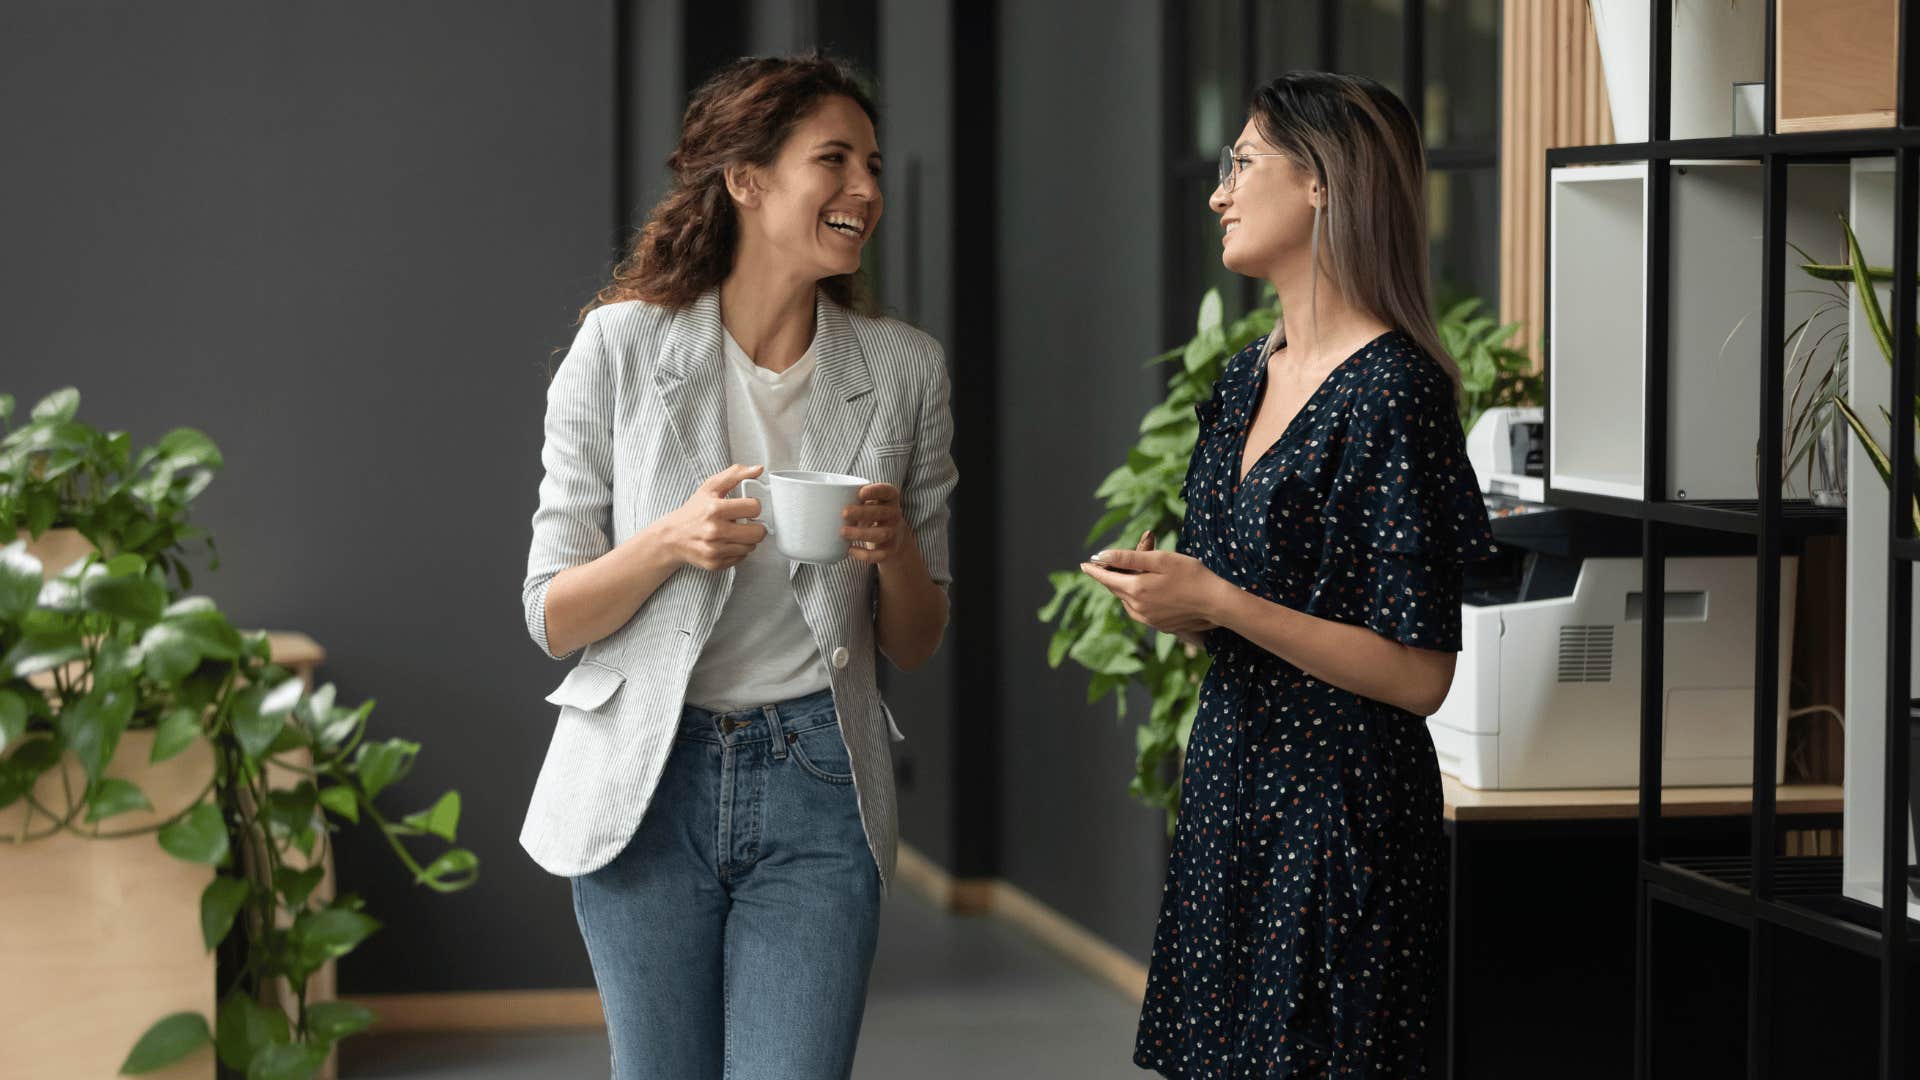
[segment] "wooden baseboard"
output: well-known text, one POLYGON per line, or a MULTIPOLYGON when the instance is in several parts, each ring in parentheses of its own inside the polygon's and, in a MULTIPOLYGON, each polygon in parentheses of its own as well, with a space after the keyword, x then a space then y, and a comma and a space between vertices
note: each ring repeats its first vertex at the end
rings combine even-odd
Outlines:
MULTIPOLYGON (((1146 969, 1142 964, 1021 889, 999 879, 957 879, 915 849, 901 845, 894 881, 942 910, 958 915, 991 915, 1014 925, 1070 962, 1137 1002, 1145 997, 1146 969)), ((604 1017, 596 990, 574 989, 359 995, 350 999, 373 1010, 379 1018, 375 1030, 381 1033, 495 1031, 603 1027, 604 1017)))
POLYGON ((583 989, 530 990, 358 995, 350 999, 374 1011, 379 1018, 374 1029, 380 1033, 492 1031, 604 1027, 604 1016, 597 990, 583 989))
POLYGON ((895 882, 953 914, 994 916, 1018 927, 1072 963, 1135 1001, 1143 1000, 1147 977, 1144 965, 1025 891, 1000 879, 956 879, 916 850, 904 844, 900 845, 895 882))

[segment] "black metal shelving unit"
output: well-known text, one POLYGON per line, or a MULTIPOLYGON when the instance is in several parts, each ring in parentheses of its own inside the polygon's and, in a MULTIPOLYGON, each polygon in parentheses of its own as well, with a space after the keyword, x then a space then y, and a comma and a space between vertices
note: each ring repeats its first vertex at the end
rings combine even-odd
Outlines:
MULTIPOLYGON (((1912 423, 1892 424, 1893 475, 1887 543, 1889 589, 1882 904, 1878 909, 1842 897, 1839 858, 1777 855, 1774 776, 1777 762, 1781 556, 1784 539, 1844 531, 1845 513, 1783 500, 1777 484, 1762 484, 1756 501, 1703 503, 1667 500, 1671 209, 1671 163, 1677 160, 1757 160, 1764 167, 1760 432, 1781 432, 1783 425, 1787 199, 1789 165, 1883 155, 1894 159, 1893 402, 1912 402, 1915 388, 1916 199, 1920 186, 1920 0, 1899 0, 1896 125, 1890 128, 1783 134, 1775 132, 1775 4, 1766 6, 1766 135, 1669 140, 1673 0, 1650 0, 1649 142, 1548 150, 1547 191, 1556 167, 1615 162, 1647 163, 1643 501, 1549 489, 1548 501, 1623 516, 1642 523, 1644 612, 1640 741, 1635 1077, 1653 1076, 1651 918, 1655 904, 1676 906, 1748 931, 1747 1077, 1769 1078, 1774 962, 1780 935, 1802 935, 1879 962, 1879 1075, 1885 1080, 1905 1080, 1913 1061, 1907 1027, 1912 934, 1907 916, 1910 717, 1911 566, 1920 560, 1920 545, 1907 512, 1915 486, 1912 423), (1666 858, 1661 845, 1666 549, 1671 529, 1686 526, 1752 536, 1756 546, 1756 612, 1751 850, 1745 857, 1666 858)), ((1782 449, 1779 438, 1762 438, 1759 476, 1781 476, 1782 449)))

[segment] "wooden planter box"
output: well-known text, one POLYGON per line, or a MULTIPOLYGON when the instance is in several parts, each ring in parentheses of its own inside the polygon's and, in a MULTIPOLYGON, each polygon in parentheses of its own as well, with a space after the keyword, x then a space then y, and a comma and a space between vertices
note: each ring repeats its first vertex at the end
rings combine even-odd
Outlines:
POLYGON ((1776 0, 1776 130, 1790 132, 1893 126, 1895 120, 1897 24, 1897 0, 1776 0))
MULTIPOLYGON (((217 1006, 216 962, 199 933, 199 900, 214 871, 174 859, 150 835, 108 840, 62 834, 26 844, 0 847, 0 1033, 0 1080, 68 1080, 113 1077, 139 1037, 156 1021, 174 1012, 194 1010, 212 1020, 217 1006)), ((120 815, 101 823, 102 831, 116 833, 157 824, 193 803, 214 775, 211 748, 202 740, 160 766, 149 763, 154 731, 138 730, 124 734, 106 774, 134 782, 156 809, 120 815)), ((272 633, 272 658, 310 686, 325 652, 305 634, 272 633)), ((54 530, 28 546, 50 577, 92 549, 72 530, 54 530)), ((65 806, 61 769, 75 789, 85 786, 84 774, 70 756, 39 780, 35 795, 44 806, 65 806)), ((145 1075, 163 1080, 212 1080, 217 1070, 211 1047, 205 1047, 168 1069, 145 1075)), ((49 823, 22 803, 0 810, 0 836, 44 830, 49 823)), ((335 965, 329 962, 309 982, 310 1003, 335 999, 335 965)), ((270 767, 268 781, 277 787, 297 782, 297 776, 270 767)), ((315 896, 332 897, 334 883, 331 865, 315 896)), ((338 1067, 335 1053, 317 1077, 332 1080, 338 1067)))
MULTIPOLYGON (((0 996, 0 1080, 57 1080, 114 1077, 129 1050, 153 1022, 176 1011, 195 1010, 212 1017, 216 998, 215 960, 203 947, 198 929, 200 897, 213 870, 183 862, 166 853, 151 836, 98 841, 65 834, 0 850, 0 952, 6 965, 0 996)), ((114 832, 158 823, 192 803, 212 777, 212 753, 204 741, 159 766, 148 764, 154 733, 149 730, 126 733, 107 772, 141 786, 156 811, 123 814, 100 824, 114 832)), ((152 1077, 174 1080, 212 1078, 216 1072, 210 1046, 152 1077)), ((16 837, 24 827, 43 829, 48 823, 36 813, 28 826, 25 801, 0 811, 0 832, 16 837)), ((42 777, 36 794, 44 805, 65 805, 58 768, 42 777)), ((85 777, 70 757, 63 764, 70 782, 83 787, 85 777)))

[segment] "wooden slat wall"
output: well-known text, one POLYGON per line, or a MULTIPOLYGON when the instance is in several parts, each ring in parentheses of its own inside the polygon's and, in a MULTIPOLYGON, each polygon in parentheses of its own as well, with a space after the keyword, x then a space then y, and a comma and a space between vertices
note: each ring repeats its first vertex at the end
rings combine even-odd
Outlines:
POLYGON ((1613 142, 1613 132, 1598 51, 1586 0, 1507 0, 1503 11, 1501 157, 1501 308, 1503 320, 1520 321, 1525 347, 1535 355, 1544 320, 1542 255, 1545 231, 1545 150, 1555 147, 1613 142))

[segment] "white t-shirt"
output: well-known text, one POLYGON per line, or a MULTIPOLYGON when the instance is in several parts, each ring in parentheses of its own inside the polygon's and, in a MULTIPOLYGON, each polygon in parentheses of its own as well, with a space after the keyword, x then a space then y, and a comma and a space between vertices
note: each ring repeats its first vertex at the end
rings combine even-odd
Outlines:
MULTIPOLYGON (((719 712, 779 702, 825 689, 830 685, 828 672, 791 587, 790 564, 768 536, 736 567, 732 589, 705 647, 692 670, 685 701, 719 712)), ((789 369, 776 373, 756 364, 722 328, 730 460, 743 465, 764 464, 766 471, 797 468, 802 444, 810 385, 817 361, 812 345, 789 369)))

